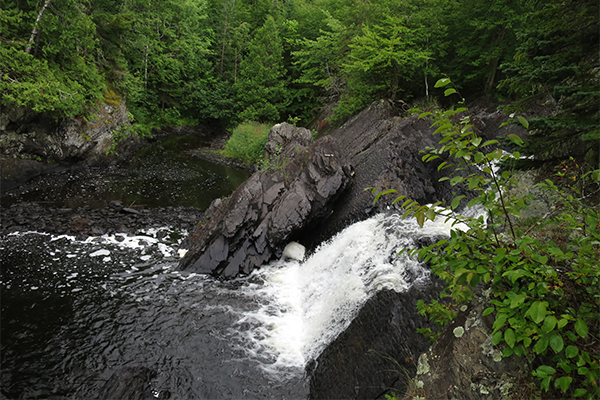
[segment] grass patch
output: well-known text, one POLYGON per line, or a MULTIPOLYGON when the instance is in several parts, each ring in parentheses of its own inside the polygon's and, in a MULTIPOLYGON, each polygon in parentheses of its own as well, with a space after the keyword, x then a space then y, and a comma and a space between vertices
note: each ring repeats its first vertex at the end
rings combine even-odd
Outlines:
POLYGON ((238 160, 246 164, 254 164, 260 161, 262 158, 265 146, 268 138, 268 134, 271 127, 270 125, 254 122, 244 122, 237 126, 233 131, 231 136, 227 141, 225 146, 220 155, 238 160))

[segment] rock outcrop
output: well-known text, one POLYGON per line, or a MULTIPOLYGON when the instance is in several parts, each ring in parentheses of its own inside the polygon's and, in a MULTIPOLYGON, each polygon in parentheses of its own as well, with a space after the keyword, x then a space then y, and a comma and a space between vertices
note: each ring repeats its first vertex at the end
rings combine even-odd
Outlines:
POLYGON ((52 120, 44 114, 34 112, 23 107, 6 107, 0 115, 0 165, 2 169, 2 189, 9 190, 20 185, 35 177, 59 170, 57 163, 95 162, 102 159, 110 149, 120 153, 137 140, 125 130, 130 124, 127 110, 123 102, 118 105, 101 104, 92 112, 92 117, 85 119, 81 117, 64 119, 60 121, 52 120), (121 141, 117 144, 113 138, 118 131, 121 135, 121 141))
MULTIPOLYGON (((327 225, 313 235, 314 242, 306 244, 314 246, 330 237, 352 223, 398 206, 390 205, 396 196, 390 195, 380 198, 377 204, 373 204, 374 195, 364 189, 370 187, 397 190, 397 195, 404 195, 423 204, 432 203, 436 201, 450 201, 457 195, 465 194, 464 205, 468 200, 469 193, 462 186, 451 186, 448 181, 438 182, 447 170, 438 171, 437 166, 444 160, 440 159, 435 162, 423 162, 421 152, 427 147, 435 147, 440 139, 439 135, 432 134, 436 128, 429 119, 419 119, 417 115, 406 117, 401 116, 402 111, 390 102, 382 100, 374 103, 349 120, 330 135, 340 142, 341 151, 348 159, 356 172, 351 185, 335 207, 327 225)), ((512 133, 523 135, 526 131, 514 124, 500 128, 501 123, 509 118, 501 112, 486 110, 481 106, 477 108, 477 131, 486 138, 494 138, 512 133)))
POLYGON ((18 112, 6 113, 0 121, 0 129, 2 133, 0 141, 3 156, 13 157, 18 156, 32 159, 41 158, 45 160, 60 161, 78 161, 104 155, 111 147, 113 143, 113 137, 116 131, 130 125, 127 110, 123 102, 118 105, 100 104, 92 113, 92 117, 88 119, 80 118, 69 118, 57 122, 49 120, 42 115, 33 113, 18 112))
POLYGON ((290 241, 302 237, 302 232, 325 219, 330 213, 333 202, 338 198, 349 182, 352 172, 350 166, 341 154, 334 138, 326 137, 307 147, 310 131, 284 123, 273 127, 270 133, 267 148, 271 155, 268 167, 254 174, 227 199, 215 201, 207 211, 205 217, 198 225, 185 244, 190 249, 180 264, 181 269, 227 277, 233 277, 240 273, 250 273, 252 269, 280 255, 285 245, 290 241))
POLYGON ((426 287, 412 286, 405 294, 389 290, 382 290, 369 299, 358 315, 341 335, 325 349, 313 364, 307 368, 310 376, 310 399, 369 399, 382 398, 385 393, 404 393, 410 379, 416 373, 416 361, 421 353, 427 350, 431 342, 415 330, 431 326, 427 318, 418 314, 416 306, 418 300, 431 301, 441 289, 441 285, 438 281, 426 287))
POLYGON ((502 349, 492 344, 492 327, 494 319, 491 315, 482 316, 482 312, 490 305, 484 292, 475 297, 469 307, 465 306, 463 311, 458 316, 444 331, 430 349, 419 357, 417 373, 404 399, 464 399, 481 400, 527 398, 538 398, 539 394, 528 384, 531 376, 525 360, 514 355, 506 359, 502 358, 502 349))

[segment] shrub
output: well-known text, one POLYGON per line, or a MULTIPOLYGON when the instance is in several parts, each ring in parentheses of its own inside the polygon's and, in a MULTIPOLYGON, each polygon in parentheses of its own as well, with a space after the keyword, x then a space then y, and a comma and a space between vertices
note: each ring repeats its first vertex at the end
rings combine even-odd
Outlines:
POLYGON ((265 146, 268 138, 268 134, 271 126, 270 125, 254 122, 244 122, 237 126, 233 131, 231 136, 227 141, 225 147, 221 152, 223 156, 235 159, 250 165, 259 162, 262 158, 265 146))
MULTIPOLYGON (((600 206, 588 197, 598 194, 599 169, 573 176, 560 171, 559 178, 589 183, 560 187, 548 179, 536 185, 554 201, 547 213, 536 218, 519 218, 531 199, 530 196, 509 196, 508 192, 519 184, 510 169, 498 172, 494 165, 509 165, 521 156, 518 152, 506 153, 494 146, 499 144, 497 140, 484 141, 473 132, 467 116, 456 122, 464 107, 453 110, 423 113, 433 117, 437 132, 441 135, 440 148, 428 148, 422 160, 430 161, 445 157, 446 161, 440 163, 438 169, 450 168, 449 180, 452 185, 465 184, 477 194, 468 206, 482 206, 487 216, 467 217, 455 213, 463 196, 455 197, 448 208, 439 203, 425 207, 403 196, 398 197, 394 202, 404 201, 404 217, 415 216, 421 226, 425 220, 442 217, 467 226, 467 230, 452 230, 450 238, 409 252, 430 265, 433 273, 444 279, 447 287, 442 295, 451 298, 447 303, 419 304, 420 312, 428 315, 442 326, 455 316, 459 306, 471 300, 473 287, 479 284, 490 287, 491 306, 482 315, 494 315, 492 339, 494 345, 505 343, 503 357, 514 355, 525 357, 530 363, 532 374, 538 378, 542 389, 564 397, 599 398, 600 323, 598 310, 600 298, 600 206)), ((373 189, 376 199, 394 191, 373 189)), ((515 145, 522 145, 522 140, 515 135, 508 135, 515 145)), ((443 79, 435 87, 447 86, 451 81, 443 79)), ((529 123, 521 116, 517 119, 527 128, 529 123)), ((446 89, 446 95, 455 94, 456 89, 446 89)))

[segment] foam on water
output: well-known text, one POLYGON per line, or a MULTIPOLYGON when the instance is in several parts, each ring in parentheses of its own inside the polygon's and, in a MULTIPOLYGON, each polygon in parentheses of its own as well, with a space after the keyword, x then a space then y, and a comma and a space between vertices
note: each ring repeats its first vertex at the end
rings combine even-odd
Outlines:
POLYGON ((307 362, 317 357, 325 347, 344 331, 370 296, 384 288, 401 292, 407 290, 411 285, 429 280, 429 271, 417 261, 408 257, 405 253, 399 255, 402 249, 414 246, 414 240, 420 237, 448 235, 452 226, 441 219, 426 222, 422 229, 413 218, 404 220, 397 215, 388 216, 378 215, 367 220, 351 225, 327 243, 323 244, 304 262, 291 260, 274 262, 254 272, 243 289, 248 297, 264 299, 260 309, 242 312, 237 326, 251 325, 255 328, 236 332, 247 342, 246 349, 253 357, 262 354, 273 354, 272 358, 265 358, 263 369, 276 372, 286 368, 303 368, 307 362))

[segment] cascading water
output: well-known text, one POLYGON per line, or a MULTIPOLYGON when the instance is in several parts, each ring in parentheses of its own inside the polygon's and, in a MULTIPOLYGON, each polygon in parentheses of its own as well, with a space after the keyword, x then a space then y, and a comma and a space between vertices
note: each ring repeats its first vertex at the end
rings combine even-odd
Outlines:
POLYGON ((74 397, 95 398, 112 374, 126 368, 148 368, 155 373, 150 383, 157 398, 169 393, 172 398, 300 398, 309 395, 303 368, 346 328, 368 298, 382 288, 404 291, 418 280, 428 280, 428 271, 415 261, 397 253, 420 237, 448 234, 449 225, 428 222, 422 229, 413 221, 391 216, 378 215, 368 220, 354 224, 320 247, 304 261, 276 261, 245 277, 229 281, 218 281, 209 277, 175 271, 178 248, 184 233, 166 229, 146 231, 135 236, 115 235, 92 238, 84 241, 32 232, 9 235, 0 239, 2 314, 2 362, 1 391, 8 398, 74 397))

